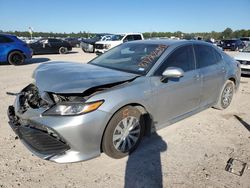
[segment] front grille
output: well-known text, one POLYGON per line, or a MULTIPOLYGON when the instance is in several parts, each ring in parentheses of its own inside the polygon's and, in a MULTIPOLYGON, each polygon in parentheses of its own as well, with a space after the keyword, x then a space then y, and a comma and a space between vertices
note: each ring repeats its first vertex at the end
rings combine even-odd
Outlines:
POLYGON ((241 63, 240 64, 246 65, 250 65, 250 61, 241 61, 237 60, 241 63))
POLYGON ((35 151, 42 154, 47 155, 56 154, 60 153, 69 149, 69 146, 62 141, 57 138, 54 137, 49 134, 48 133, 48 132, 31 127, 25 126, 20 126, 18 127, 19 137, 22 139, 35 151))
POLYGON ((244 74, 245 73, 250 73, 250 69, 247 69, 241 68, 241 72, 244 74))
POLYGON ((95 44, 95 48, 98 49, 103 49, 104 47, 104 45, 102 44, 95 44))

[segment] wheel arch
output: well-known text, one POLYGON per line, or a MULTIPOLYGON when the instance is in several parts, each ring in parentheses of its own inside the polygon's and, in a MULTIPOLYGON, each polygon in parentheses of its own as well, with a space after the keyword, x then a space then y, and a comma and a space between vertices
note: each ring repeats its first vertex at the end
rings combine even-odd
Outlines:
POLYGON ((17 51, 23 54, 26 60, 26 58, 27 58, 25 54, 22 50, 18 49, 13 49, 9 51, 7 55, 7 59, 9 55, 9 54, 15 51, 17 51))
POLYGON ((234 77, 230 77, 227 79, 233 82, 234 82, 235 86, 236 84, 236 79, 234 77))
POLYGON ((235 87, 235 93, 237 91, 238 85, 240 83, 238 83, 236 78, 234 76, 230 76, 227 80, 229 80, 233 82, 235 87))
POLYGON ((144 135, 142 136, 144 136, 150 133, 151 131, 151 121, 147 121, 147 120, 151 120, 151 117, 149 113, 143 105, 138 103, 129 103, 127 104, 126 104, 117 109, 112 115, 109 119, 105 126, 104 131, 103 130, 100 146, 100 151, 103 152, 103 150, 102 146, 104 134, 106 130, 109 123, 115 114, 120 110, 126 106, 131 106, 137 108, 143 115, 144 120, 145 122, 144 127, 145 125, 144 129, 145 127, 144 135))

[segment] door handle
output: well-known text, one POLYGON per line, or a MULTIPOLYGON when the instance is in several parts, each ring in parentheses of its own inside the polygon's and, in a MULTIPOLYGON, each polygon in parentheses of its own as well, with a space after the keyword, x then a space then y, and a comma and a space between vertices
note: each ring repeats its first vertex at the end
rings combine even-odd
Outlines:
POLYGON ((224 73, 226 72, 225 67, 222 67, 222 68, 221 72, 224 73))

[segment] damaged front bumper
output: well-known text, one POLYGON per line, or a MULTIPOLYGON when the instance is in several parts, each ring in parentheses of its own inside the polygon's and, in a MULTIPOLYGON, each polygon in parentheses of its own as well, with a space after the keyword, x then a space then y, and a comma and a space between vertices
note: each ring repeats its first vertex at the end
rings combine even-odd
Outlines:
POLYGON ((70 148, 65 142, 60 139, 49 134, 48 129, 47 129, 42 126, 38 126, 27 124, 23 125, 20 123, 20 119, 16 116, 15 115, 15 111, 13 106, 9 106, 8 110, 9 124, 13 130, 28 148, 34 153, 40 157, 48 160, 54 156, 64 153, 65 151, 70 149, 70 148))
POLYGON ((28 149, 37 156, 43 159, 53 161, 59 163, 66 163, 82 161, 90 159, 99 156, 101 152, 101 141, 105 126, 110 118, 110 114, 97 110, 87 114, 75 116, 43 116, 42 113, 47 109, 39 108, 37 109, 29 108, 24 112, 20 113, 20 95, 17 95, 15 102, 13 106, 9 106, 8 111, 9 123, 11 127, 28 149))

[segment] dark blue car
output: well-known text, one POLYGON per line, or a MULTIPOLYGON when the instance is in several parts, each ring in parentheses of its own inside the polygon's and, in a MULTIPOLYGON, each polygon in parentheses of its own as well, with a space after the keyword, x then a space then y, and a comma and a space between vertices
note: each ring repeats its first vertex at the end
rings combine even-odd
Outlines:
POLYGON ((22 41, 15 36, 14 35, 4 34, 0 34, 0 62, 7 62, 14 65, 19 65, 24 63, 26 58, 27 59, 28 59, 32 57, 32 51, 25 42, 22 41))

